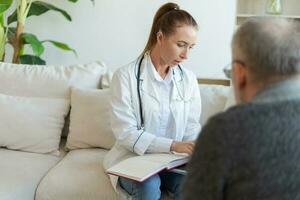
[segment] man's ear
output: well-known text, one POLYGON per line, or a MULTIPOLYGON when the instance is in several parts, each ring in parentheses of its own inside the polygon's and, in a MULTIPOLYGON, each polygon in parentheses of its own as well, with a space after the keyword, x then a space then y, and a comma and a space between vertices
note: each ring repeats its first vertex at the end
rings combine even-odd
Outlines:
POLYGON ((245 66, 239 63, 233 63, 232 70, 232 76, 234 80, 239 88, 244 88, 246 84, 247 81, 246 72, 245 66))
POLYGON ((248 81, 247 78, 247 71, 244 65, 240 63, 235 62, 232 66, 232 77, 234 88, 236 100, 238 102, 240 102, 244 100, 245 92, 245 90, 247 86, 248 81))

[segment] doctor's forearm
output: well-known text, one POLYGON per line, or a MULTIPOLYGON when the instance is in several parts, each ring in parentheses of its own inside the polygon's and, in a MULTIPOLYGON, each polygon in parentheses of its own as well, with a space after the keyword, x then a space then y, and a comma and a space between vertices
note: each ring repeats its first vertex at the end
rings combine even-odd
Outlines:
POLYGON ((170 152, 171 146, 171 145, 173 141, 172 139, 160 137, 156 137, 151 143, 148 148, 147 151, 147 153, 166 153, 170 152))

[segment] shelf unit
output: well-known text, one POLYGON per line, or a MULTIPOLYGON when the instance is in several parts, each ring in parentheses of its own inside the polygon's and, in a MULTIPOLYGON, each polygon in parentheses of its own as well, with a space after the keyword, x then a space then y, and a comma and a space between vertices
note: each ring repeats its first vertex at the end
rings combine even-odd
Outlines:
POLYGON ((300 0, 281 0, 281 4, 282 10, 281 14, 277 14, 273 15, 266 13, 266 9, 267 1, 269 0, 237 0, 237 6, 236 21, 236 25, 239 25, 248 18, 250 17, 257 16, 276 16, 281 17, 298 20, 300 21, 300 0))

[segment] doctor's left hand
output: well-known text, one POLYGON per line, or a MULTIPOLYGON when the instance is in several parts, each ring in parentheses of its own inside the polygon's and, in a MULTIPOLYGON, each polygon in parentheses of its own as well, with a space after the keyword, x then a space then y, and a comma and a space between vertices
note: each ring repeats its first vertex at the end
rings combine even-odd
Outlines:
POLYGON ((171 145, 171 146, 170 150, 178 153, 186 153, 191 155, 193 151, 195 144, 193 141, 173 141, 171 145))

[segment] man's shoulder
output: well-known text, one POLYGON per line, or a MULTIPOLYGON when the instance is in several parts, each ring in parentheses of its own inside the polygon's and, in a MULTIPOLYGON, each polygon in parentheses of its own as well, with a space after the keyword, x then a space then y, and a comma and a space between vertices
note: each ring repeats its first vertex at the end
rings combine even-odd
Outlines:
POLYGON ((227 123, 234 120, 235 122, 239 121, 243 121, 243 117, 248 115, 250 110, 254 110, 257 108, 251 104, 247 103, 247 104, 236 105, 236 106, 231 107, 228 109, 227 110, 215 115, 216 116, 211 117, 208 123, 213 123, 211 122, 222 124, 229 124, 227 123))
POLYGON ((238 105, 232 107, 225 111, 214 116, 208 121, 207 126, 217 127, 219 129, 226 130, 229 132, 237 130, 242 131, 242 129, 254 128, 253 125, 258 124, 266 125, 270 125, 279 121, 283 118, 291 118, 291 116, 296 115, 300 112, 300 100, 298 101, 286 101, 266 103, 257 103, 251 102, 238 105), (267 121, 268 118, 273 120, 267 121))
POLYGON ((254 122, 252 121, 258 120, 253 116, 257 115, 254 113, 259 113, 260 108, 255 105, 251 103, 247 103, 245 104, 237 105, 230 108, 225 111, 215 115, 209 119, 205 126, 203 128, 203 133, 208 132, 206 133, 210 134, 212 138, 213 136, 211 135, 215 135, 214 137, 226 137, 227 134, 231 136, 236 132, 240 132, 244 129, 245 129, 249 128, 250 124, 254 122))

